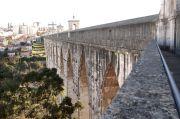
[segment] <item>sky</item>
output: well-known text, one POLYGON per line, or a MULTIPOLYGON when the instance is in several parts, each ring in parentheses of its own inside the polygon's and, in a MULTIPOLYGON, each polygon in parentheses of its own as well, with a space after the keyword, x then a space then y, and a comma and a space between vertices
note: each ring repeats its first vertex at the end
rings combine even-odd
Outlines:
POLYGON ((32 22, 36 22, 37 21, 41 23, 42 25, 46 25, 50 23, 55 22, 56 24, 60 24, 66 27, 67 27, 68 23, 67 21, 73 18, 73 13, 75 17, 75 18, 79 20, 80 20, 80 26, 81 28, 95 25, 113 22, 128 19, 145 16, 154 14, 158 14, 160 10, 161 0, 0 0, 1 5, 0 8, 1 13, 0 20, 0 26, 8 25, 6 24, 9 22, 15 24, 21 24, 23 23, 28 24, 32 24, 32 22))

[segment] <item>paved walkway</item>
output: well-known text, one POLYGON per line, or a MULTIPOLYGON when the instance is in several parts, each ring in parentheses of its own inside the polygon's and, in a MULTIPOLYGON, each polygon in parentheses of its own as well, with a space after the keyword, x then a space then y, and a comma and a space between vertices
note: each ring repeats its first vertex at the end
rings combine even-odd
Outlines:
POLYGON ((167 51, 162 51, 164 57, 167 63, 170 70, 171 71, 177 86, 180 91, 180 56, 177 56, 172 53, 171 53, 167 51))
POLYGON ((141 57, 133 69, 131 73, 127 79, 122 87, 118 92, 116 96, 102 117, 102 119, 178 119, 177 110, 175 109, 175 105, 171 92, 168 81, 162 62, 158 51, 154 40, 152 43, 150 43, 141 56, 141 57))

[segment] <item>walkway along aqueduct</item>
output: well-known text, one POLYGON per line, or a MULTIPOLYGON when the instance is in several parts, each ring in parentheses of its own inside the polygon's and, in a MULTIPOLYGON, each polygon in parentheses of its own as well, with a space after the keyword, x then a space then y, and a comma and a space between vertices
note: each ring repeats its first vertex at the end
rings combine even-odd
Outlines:
MULTIPOLYGON (((60 76, 64 79, 66 92, 68 96, 72 97, 73 101, 80 100, 84 107, 81 111, 77 112, 74 116, 78 117, 82 119, 96 119, 101 118, 101 116, 105 111, 107 107, 111 104, 112 100, 117 94, 118 90, 120 90, 133 68, 133 67, 141 56, 142 53, 149 43, 153 41, 153 40, 157 40, 160 46, 161 47, 180 54, 180 18, 179 14, 180 8, 180 0, 165 0, 162 5, 161 10, 159 15, 155 15, 133 19, 112 23, 101 25, 59 33, 54 34, 50 35, 44 37, 45 41, 45 46, 47 58, 47 68, 57 68, 60 76)), ((169 93, 170 97, 172 95, 169 93)))

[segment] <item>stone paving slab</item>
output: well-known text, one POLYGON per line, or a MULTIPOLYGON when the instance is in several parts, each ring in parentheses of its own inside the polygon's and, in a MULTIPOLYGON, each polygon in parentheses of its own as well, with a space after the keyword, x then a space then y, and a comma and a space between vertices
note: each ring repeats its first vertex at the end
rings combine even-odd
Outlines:
POLYGON ((178 119, 177 110, 176 112, 174 101, 172 97, 166 74, 156 46, 155 41, 152 41, 145 50, 142 54, 141 58, 135 66, 128 78, 125 82, 122 88, 118 91, 117 95, 112 102, 102 117, 102 119, 178 119))

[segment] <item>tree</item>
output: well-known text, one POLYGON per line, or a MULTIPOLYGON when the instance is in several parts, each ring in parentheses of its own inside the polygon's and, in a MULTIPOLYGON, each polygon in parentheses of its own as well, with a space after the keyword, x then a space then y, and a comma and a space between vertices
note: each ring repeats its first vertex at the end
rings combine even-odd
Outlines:
POLYGON ((26 70, 29 69, 29 66, 27 62, 25 61, 21 62, 20 61, 17 65, 18 70, 21 72, 26 73, 26 70))
POLYGON ((8 49, 7 47, 4 51, 3 55, 3 59, 4 58, 8 57, 8 49))
POLYGON ((9 66, 5 61, 4 63, 0 63, 0 80, 9 79, 11 78, 12 80, 13 76, 13 71, 12 73, 13 68, 10 64, 9 66))
POLYGON ((81 110, 82 109, 82 105, 79 101, 74 104, 72 104, 71 99, 72 98, 66 97, 65 97, 60 105, 60 109, 62 113, 61 116, 62 119, 67 119, 65 118, 71 119, 72 117, 72 115, 76 109, 80 109, 81 110))
POLYGON ((54 69, 50 69, 44 68, 38 71, 34 71, 27 73, 29 74, 19 76, 18 79, 13 79, 3 80, 0 84, 0 118, 15 118, 19 117, 32 118, 43 119, 41 118, 51 119, 62 118, 66 119, 67 118, 71 119, 71 117, 75 109, 83 107, 78 102, 74 104, 71 103, 71 98, 67 97, 65 97, 61 104, 59 101, 58 101, 63 90, 63 79, 57 74, 57 70, 53 68, 54 69))
POLYGON ((48 119, 63 118, 71 118, 73 112, 77 109, 81 109, 82 107, 81 103, 79 101, 74 104, 71 103, 71 98, 67 97, 63 98, 62 93, 63 95, 63 80, 57 73, 57 69, 53 68, 54 69, 42 68, 41 70, 41 67, 37 65, 37 66, 31 68, 36 68, 35 70, 30 71, 22 73, 20 71, 24 71, 28 69, 32 65, 29 63, 35 63, 39 64, 35 61, 36 62, 26 62, 26 60, 22 61, 18 62, 20 61, 15 58, 14 60, 10 60, 7 58, 5 58, 0 61, 0 118, 22 118, 20 117, 29 118, 35 118, 40 119, 44 118, 48 119), (64 100, 60 103, 59 99, 63 99, 64 100), (68 105, 68 108, 65 106, 68 105))

